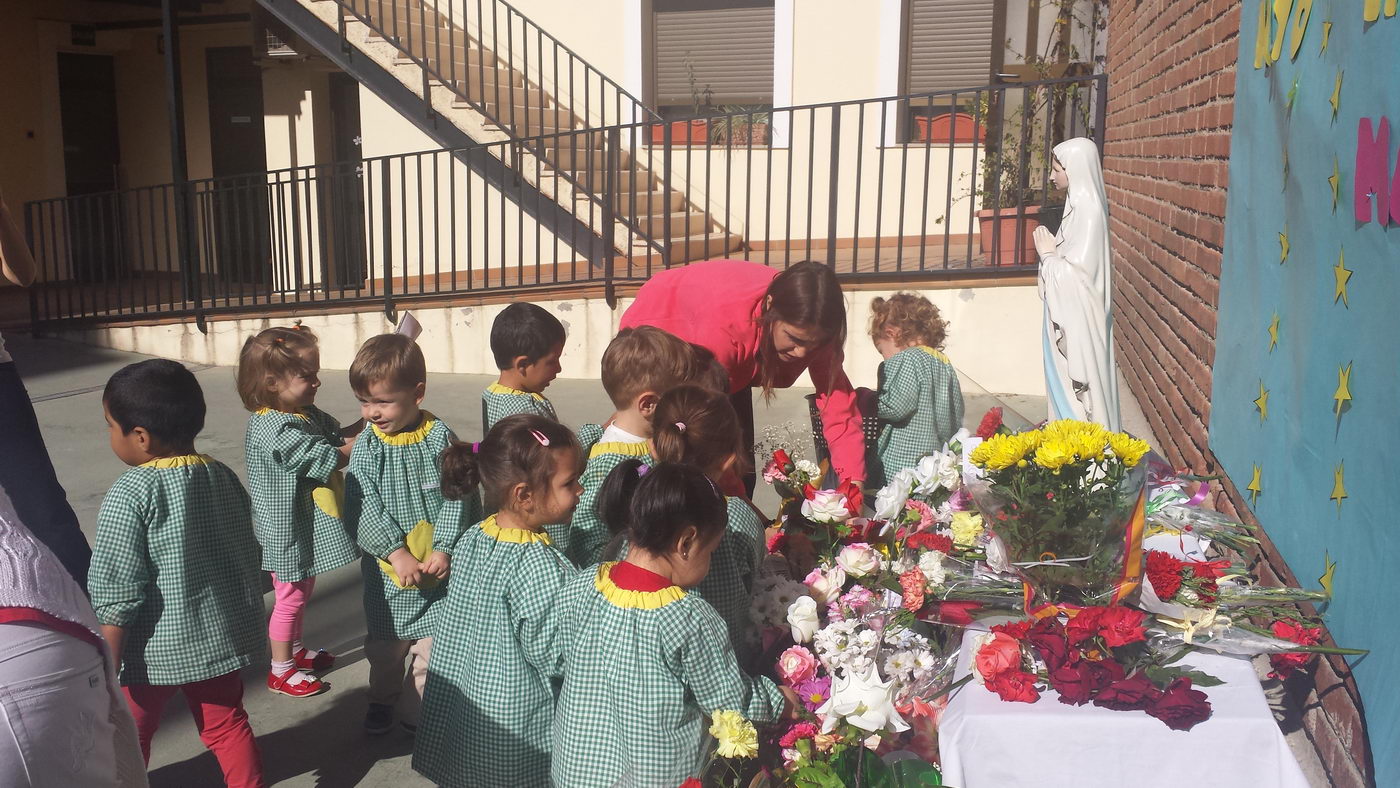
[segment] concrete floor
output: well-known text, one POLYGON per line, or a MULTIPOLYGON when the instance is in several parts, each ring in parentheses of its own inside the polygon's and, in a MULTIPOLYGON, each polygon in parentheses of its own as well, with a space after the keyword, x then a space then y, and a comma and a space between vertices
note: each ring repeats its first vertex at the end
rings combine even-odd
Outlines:
MULTIPOLYGON (((270 786, 412 786, 429 784, 409 768, 413 739, 399 729, 383 737, 368 737, 361 728, 368 669, 361 646, 364 630, 358 567, 351 565, 319 577, 306 622, 305 642, 340 655, 336 668, 325 676, 334 688, 318 697, 295 700, 265 690, 265 665, 260 662, 245 671, 246 705, 259 741, 270 786)), ((143 356, 53 340, 35 340, 23 335, 5 334, 5 344, 15 358, 30 393, 54 464, 90 542, 102 496, 125 467, 109 450, 100 402, 102 388, 110 374, 143 356)), ((185 706, 176 700, 167 708, 163 725, 153 744, 150 766, 152 786, 212 786, 221 782, 216 762, 199 741, 185 706)), ((194 370, 203 387, 209 415, 197 447, 244 474, 243 434, 246 417, 235 392, 232 368, 199 366, 194 370)), ((479 393, 491 379, 485 376, 430 374, 426 405, 464 437, 480 435, 479 393)), ((605 418, 611 409, 597 380, 558 380, 548 392, 563 422, 576 425, 605 418)), ((990 393, 964 377, 966 424, 974 428, 988 406, 1003 405, 1009 425, 1020 428, 1044 418, 1045 398, 990 393)), ((755 407, 760 437, 767 426, 800 434, 809 424, 804 390, 780 391, 769 408, 755 407)), ((325 371, 317 405, 346 422, 358 418, 358 407, 341 372, 325 371)), ((1151 440, 1147 422, 1121 382, 1124 429, 1151 440)), ((777 503, 770 489, 761 484, 756 503, 767 512, 777 503)), ((1300 759, 1313 756, 1305 740, 1293 743, 1300 759)))

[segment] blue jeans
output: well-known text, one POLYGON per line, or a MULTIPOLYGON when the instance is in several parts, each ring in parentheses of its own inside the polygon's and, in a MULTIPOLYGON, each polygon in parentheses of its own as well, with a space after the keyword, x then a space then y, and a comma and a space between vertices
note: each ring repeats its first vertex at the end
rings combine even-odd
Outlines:
POLYGON ((32 403, 13 362, 0 363, 0 408, 5 424, 0 430, 0 487, 10 499, 21 522, 52 551, 81 587, 85 589, 91 554, 91 550, 56 475, 47 451, 32 403))

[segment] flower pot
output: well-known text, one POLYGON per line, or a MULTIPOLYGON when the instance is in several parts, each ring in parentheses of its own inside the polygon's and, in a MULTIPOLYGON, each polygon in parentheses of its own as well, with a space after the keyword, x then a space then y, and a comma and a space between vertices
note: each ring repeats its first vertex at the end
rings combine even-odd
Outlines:
POLYGON ((936 144, 971 143, 975 140, 981 142, 985 140, 985 129, 973 116, 966 113, 950 113, 932 117, 922 116, 915 116, 915 138, 917 142, 930 142, 936 144))
POLYGON ((1025 206, 1021 230, 1018 237, 1017 229, 1018 217, 1022 217, 1022 209, 1015 207, 996 209, 983 209, 978 211, 980 249, 988 264, 997 266, 1028 265, 1037 261, 1033 236, 1034 231, 1039 225, 1041 206, 1025 206))
MULTIPOLYGON (((705 144, 708 140, 708 121, 704 119, 695 119, 687 121, 675 121, 670 123, 672 144, 705 144)), ((652 124, 651 129, 651 143, 656 144, 665 144, 665 124, 652 124)))

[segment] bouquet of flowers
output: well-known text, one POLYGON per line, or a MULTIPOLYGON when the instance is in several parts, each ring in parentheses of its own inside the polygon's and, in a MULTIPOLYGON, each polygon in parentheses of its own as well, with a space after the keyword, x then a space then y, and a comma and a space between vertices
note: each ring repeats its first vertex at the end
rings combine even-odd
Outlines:
POLYGON ((982 558, 981 543, 984 529, 981 515, 972 510, 972 499, 963 481, 963 460, 957 443, 923 458, 915 467, 898 471, 876 495, 872 520, 881 524, 880 533, 888 536, 900 547, 934 549, 968 559, 982 558))
POLYGON ((1051 605, 1087 606, 1120 601, 1136 589, 1140 566, 1145 470, 1138 465, 1150 446, 1124 433, 1112 433, 1097 424, 1063 419, 1026 432, 994 435, 971 451, 969 460, 986 474, 986 481, 972 486, 973 496, 995 538, 988 544, 988 562, 997 570, 1013 569, 1026 583, 1029 612, 1051 605))
POLYGON ((777 448, 763 469, 762 474, 764 481, 774 486, 776 492, 785 500, 791 500, 803 497, 803 490, 812 488, 814 482, 819 482, 824 474, 820 466, 810 460, 799 458, 795 460, 785 448, 777 448))

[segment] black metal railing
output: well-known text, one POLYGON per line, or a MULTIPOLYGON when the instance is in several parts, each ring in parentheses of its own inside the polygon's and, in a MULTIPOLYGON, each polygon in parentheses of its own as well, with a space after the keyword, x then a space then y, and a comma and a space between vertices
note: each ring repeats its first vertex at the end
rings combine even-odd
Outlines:
POLYGON ((26 227, 41 270, 39 284, 31 290, 35 323, 124 321, 233 312, 299 310, 374 304, 392 313, 397 304, 471 294, 557 290, 613 295, 615 287, 692 260, 737 256, 780 267, 804 259, 824 260, 844 278, 900 282, 1023 274, 1036 268, 1029 232, 1039 223, 1054 224, 1049 151, 1059 140, 1084 135, 1102 143, 1105 77, 1097 76, 706 116, 704 136, 678 143, 672 124, 648 121, 438 150, 37 201, 26 204, 26 227), (182 241, 175 205, 185 199, 191 223, 182 241), (977 215, 993 206, 1004 209, 1005 219, 977 215), (590 163, 569 173, 559 168, 578 161, 590 163))

